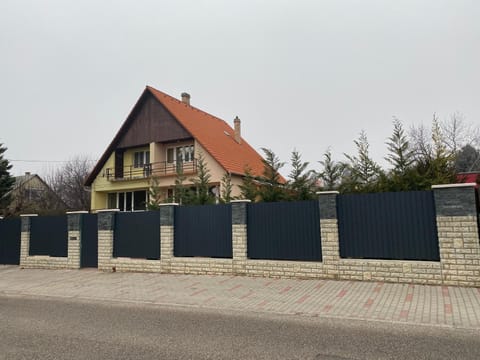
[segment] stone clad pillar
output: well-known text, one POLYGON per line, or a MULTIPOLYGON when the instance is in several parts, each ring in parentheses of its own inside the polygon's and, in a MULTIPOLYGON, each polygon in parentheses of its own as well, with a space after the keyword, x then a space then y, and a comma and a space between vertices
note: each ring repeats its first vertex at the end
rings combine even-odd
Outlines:
POLYGON ((81 244, 82 240, 81 235, 81 230, 82 220, 83 214, 88 214, 88 211, 77 211, 73 212, 67 212, 68 230, 68 262, 67 266, 71 269, 79 269, 81 266, 81 244))
POLYGON ((463 184, 438 185, 432 186, 434 194, 441 266, 442 282, 447 285, 476 286, 480 286, 480 250, 478 220, 478 211, 476 201, 476 194, 475 183, 465 183, 463 184))
POLYGON ((36 214, 21 214, 21 236, 20 259, 20 266, 24 266, 26 264, 28 256, 29 256, 30 242, 31 217, 35 217, 39 215, 36 214))
POLYGON ((321 192, 317 192, 319 204, 320 216, 321 247, 322 251, 323 273, 326 278, 338 278, 338 265, 340 257, 339 250, 339 241, 337 209, 337 197, 339 193, 338 191, 325 191, 321 192))
POLYGON ((115 214, 120 210, 116 209, 97 210, 98 220, 98 269, 104 271, 113 271, 111 265, 111 261, 113 257, 113 243, 115 224, 115 214))
POLYGON ((161 272, 166 273, 170 273, 171 271, 172 262, 174 257, 174 242, 175 216, 175 208, 179 205, 176 203, 171 203, 167 204, 160 204, 160 220, 161 248, 161 253, 160 257, 161 261, 161 272))
POLYGON ((247 230, 247 211, 248 203, 252 202, 248 200, 231 200, 232 212, 232 244, 233 266, 233 274, 246 274, 246 267, 248 247, 247 230))

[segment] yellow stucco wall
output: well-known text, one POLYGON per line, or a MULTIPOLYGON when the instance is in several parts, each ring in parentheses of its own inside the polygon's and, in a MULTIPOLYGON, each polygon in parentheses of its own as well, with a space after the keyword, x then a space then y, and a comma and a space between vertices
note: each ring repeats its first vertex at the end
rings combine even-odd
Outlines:
MULTIPOLYGON (((107 206, 107 193, 111 192, 140 190, 149 188, 149 179, 121 180, 112 181, 107 179, 106 172, 108 168, 112 169, 111 174, 113 175, 115 153, 112 153, 100 172, 92 183, 91 202, 91 210, 96 210, 105 209, 107 206)), ((124 166, 129 166, 133 164, 133 155, 135 151, 141 151, 148 150, 148 147, 141 147, 143 148, 128 149, 124 155, 124 166)))
MULTIPOLYGON (((110 168, 113 175, 114 161, 115 156, 113 152, 92 184, 91 210, 96 210, 105 209, 107 206, 107 193, 112 192, 142 190, 150 188, 151 180, 147 179, 121 180, 107 180, 106 169, 110 168)), ((155 163, 166 161, 166 154, 167 148, 186 145, 193 143, 188 141, 171 144, 167 144, 153 143, 149 146, 129 149, 124 153, 124 167, 133 165, 134 152, 150 150, 150 160, 153 164, 155 174, 155 163)), ((195 154, 196 159, 202 154, 208 169, 210 169, 211 183, 217 185, 221 184, 221 180, 225 173, 223 167, 196 141, 194 142, 195 154)), ((176 174, 166 175, 162 174, 156 177, 159 186, 166 195, 167 188, 171 188, 175 185, 176 174)), ((242 183, 242 177, 237 175, 232 175, 232 181, 233 187, 232 192, 232 196, 240 196, 240 191, 238 185, 242 183)), ((186 178, 184 185, 193 185, 192 178, 196 178, 196 174, 191 174, 185 173, 186 178)))

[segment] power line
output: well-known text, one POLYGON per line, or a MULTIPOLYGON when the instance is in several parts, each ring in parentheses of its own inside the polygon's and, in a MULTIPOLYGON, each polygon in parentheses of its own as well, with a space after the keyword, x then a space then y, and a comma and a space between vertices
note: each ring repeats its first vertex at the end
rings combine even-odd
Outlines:
MULTIPOLYGON (((72 161, 70 160, 34 160, 16 159, 7 159, 8 161, 13 162, 20 162, 39 163, 66 163, 72 161)), ((92 162, 96 162, 99 160, 86 160, 84 161, 92 162)))

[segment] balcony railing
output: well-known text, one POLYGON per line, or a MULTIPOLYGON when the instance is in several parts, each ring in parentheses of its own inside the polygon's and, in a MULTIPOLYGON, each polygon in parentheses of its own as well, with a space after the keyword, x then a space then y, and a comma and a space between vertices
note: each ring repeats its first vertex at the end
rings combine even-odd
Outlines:
POLYGON ((197 160, 186 162, 167 162, 165 161, 146 164, 141 167, 134 167, 133 165, 125 166, 121 169, 111 168, 107 168, 104 175, 109 181, 120 180, 125 180, 144 179, 153 176, 169 176, 177 174, 193 174, 197 172, 197 160))

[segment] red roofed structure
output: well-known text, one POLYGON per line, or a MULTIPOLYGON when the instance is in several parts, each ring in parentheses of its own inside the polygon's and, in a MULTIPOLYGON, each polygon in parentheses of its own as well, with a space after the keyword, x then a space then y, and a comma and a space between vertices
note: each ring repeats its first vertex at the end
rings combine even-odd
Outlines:
POLYGON ((480 177, 480 172, 467 172, 463 173, 458 173, 457 176, 457 182, 460 183, 474 183, 478 184, 476 186, 477 189, 479 187, 480 177))
POLYGON ((152 87, 147 86, 127 118, 85 182, 92 190, 92 210, 111 208, 118 208, 125 211, 145 209, 152 177, 156 178, 164 199, 175 199, 173 190, 178 171, 186 176, 186 185, 193 185, 191 178, 197 174, 197 158, 202 153, 211 176, 211 191, 218 196, 221 192, 221 179, 227 173, 232 176, 233 196, 241 194, 238 185, 242 184, 246 167, 251 170, 252 175, 257 176, 261 175, 264 167, 262 158, 241 135, 241 119, 235 118, 233 128, 223 120, 190 105, 190 95, 183 92, 181 101, 152 87))

